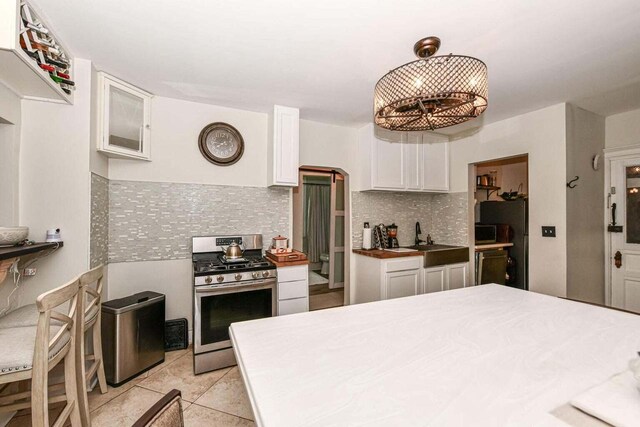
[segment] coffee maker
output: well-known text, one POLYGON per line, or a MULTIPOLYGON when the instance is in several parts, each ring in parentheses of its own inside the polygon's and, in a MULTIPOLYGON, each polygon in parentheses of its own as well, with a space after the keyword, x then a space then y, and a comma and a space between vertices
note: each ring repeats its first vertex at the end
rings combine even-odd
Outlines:
POLYGON ((397 231, 398 227, 394 223, 386 227, 387 236, 388 238, 388 242, 387 247, 390 248, 398 248, 399 246, 397 238, 397 231))

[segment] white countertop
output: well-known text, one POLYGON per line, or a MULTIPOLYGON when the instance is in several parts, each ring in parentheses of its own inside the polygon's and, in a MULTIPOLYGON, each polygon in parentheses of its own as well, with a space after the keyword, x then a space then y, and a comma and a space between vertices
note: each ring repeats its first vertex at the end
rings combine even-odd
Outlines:
POLYGON ((549 413, 586 389, 625 369, 628 362, 640 348, 640 316, 496 285, 483 286, 233 324, 231 332, 234 347, 259 426, 276 427, 297 426, 502 426, 547 425, 553 418, 549 413))

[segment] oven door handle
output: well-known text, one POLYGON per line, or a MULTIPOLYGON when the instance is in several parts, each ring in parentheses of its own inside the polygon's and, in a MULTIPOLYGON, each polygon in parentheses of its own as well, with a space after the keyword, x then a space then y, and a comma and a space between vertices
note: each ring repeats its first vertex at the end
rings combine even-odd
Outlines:
POLYGON ((229 286, 199 286, 195 287, 195 294, 210 293, 228 293, 234 291, 250 290, 255 289, 271 288, 275 288, 277 281, 274 279, 266 279, 258 281, 250 282, 246 282, 241 284, 229 286))

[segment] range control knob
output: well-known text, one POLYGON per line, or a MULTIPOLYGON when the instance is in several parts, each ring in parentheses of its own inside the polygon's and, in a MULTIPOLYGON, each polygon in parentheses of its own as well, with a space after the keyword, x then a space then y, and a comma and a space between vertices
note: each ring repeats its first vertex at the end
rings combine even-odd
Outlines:
POLYGON ((260 275, 259 272, 253 272, 252 275, 253 278, 255 279, 259 278, 260 275))
POLYGON ((238 273, 236 273, 234 277, 236 281, 240 281, 242 278, 242 274, 238 273))
POLYGON ((218 275, 216 279, 218 282, 222 282, 224 280, 224 276, 220 275, 218 275))
POLYGON ((207 276, 205 279, 205 283, 207 284, 211 284, 213 280, 211 276, 207 276))
POLYGON ((268 278, 270 274, 270 272, 268 271, 264 271, 263 270, 262 275, 264 278, 268 278))

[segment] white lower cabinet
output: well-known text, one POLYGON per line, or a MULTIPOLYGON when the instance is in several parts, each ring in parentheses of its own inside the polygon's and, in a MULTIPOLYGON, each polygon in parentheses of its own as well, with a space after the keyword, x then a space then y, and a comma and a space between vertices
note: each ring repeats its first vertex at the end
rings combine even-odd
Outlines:
POLYGON ((356 255, 356 265, 357 275, 354 293, 353 303, 362 303, 416 295, 421 293, 423 265, 423 256, 412 256, 383 259, 362 255, 356 255))
POLYGON ((309 311, 308 274, 308 265, 297 265, 299 266, 282 267, 278 267, 277 272, 278 277, 277 294, 277 299, 278 303, 277 312, 277 316, 309 311))
POLYGON ((445 290, 446 283, 447 279, 447 275, 446 266, 437 266, 439 267, 424 268, 424 293, 429 293, 441 291, 445 290))
POLYGON ((461 288, 465 287, 469 285, 469 263, 460 263, 458 264, 452 264, 427 268, 424 269, 423 293, 428 293, 461 288))
POLYGON ((420 269, 413 269, 404 271, 390 272, 385 274, 385 280, 382 299, 389 299, 417 295, 420 291, 420 269))

